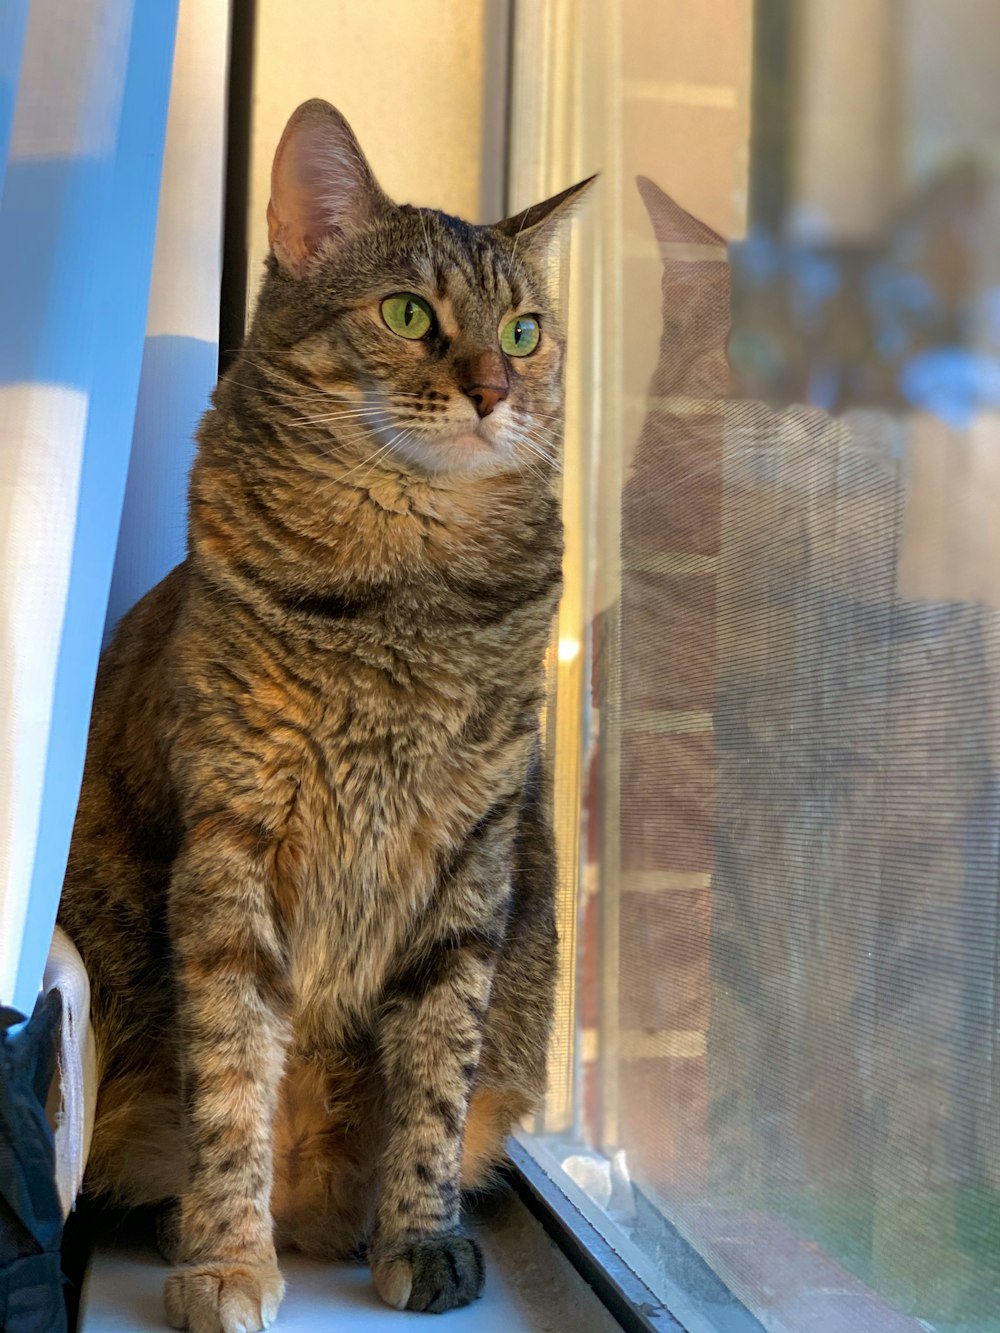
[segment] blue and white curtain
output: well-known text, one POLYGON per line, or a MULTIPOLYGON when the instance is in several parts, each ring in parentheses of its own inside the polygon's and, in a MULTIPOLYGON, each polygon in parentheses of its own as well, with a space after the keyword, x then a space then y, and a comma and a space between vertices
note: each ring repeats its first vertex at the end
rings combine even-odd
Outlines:
POLYGON ((105 629, 183 554, 184 489, 194 427, 216 377, 228 4, 218 0, 0 0, 0 1002, 29 1014, 37 996, 52 934, 82 774, 94 678, 105 629))

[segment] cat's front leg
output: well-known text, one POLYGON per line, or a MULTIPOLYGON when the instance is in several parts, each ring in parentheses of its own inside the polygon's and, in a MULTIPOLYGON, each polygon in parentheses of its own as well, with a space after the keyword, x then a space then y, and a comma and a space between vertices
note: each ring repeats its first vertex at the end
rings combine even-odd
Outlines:
MULTIPOLYGON (((460 1229, 460 1175, 464 1129, 472 1085, 476 1074, 497 955, 502 945, 509 906, 509 883, 502 881, 492 890, 475 875, 452 880, 430 933, 419 941, 389 990, 380 1036, 389 1107, 380 1196, 371 1251, 373 1279, 381 1299, 395 1308, 439 1312, 473 1301, 482 1291, 484 1272, 479 1246, 460 1229)), ((484 853, 482 830, 477 852, 484 853)))
POLYGON ((476 931, 469 937, 442 938, 421 966, 406 974, 384 1017, 382 1037, 386 1084, 389 1091, 389 1121, 382 1168, 382 1184, 371 1254, 374 1285, 382 1299, 396 1308, 437 1312, 468 1303, 480 1294, 485 1273, 477 1243, 460 1231, 460 1169, 465 1117, 479 1056, 496 949, 487 934, 476 931))
POLYGON ((182 1199, 178 1224, 179 1250, 184 1262, 167 1277, 164 1296, 169 1323, 194 1333, 257 1333, 273 1322, 285 1289, 276 1261, 269 1204, 272 1179, 272 1122, 286 1044, 290 994, 287 959, 277 929, 272 878, 273 850, 255 829, 216 814, 195 826, 174 869, 171 886, 170 930, 176 960, 178 993, 178 1036, 184 1073, 190 1180, 182 1199))

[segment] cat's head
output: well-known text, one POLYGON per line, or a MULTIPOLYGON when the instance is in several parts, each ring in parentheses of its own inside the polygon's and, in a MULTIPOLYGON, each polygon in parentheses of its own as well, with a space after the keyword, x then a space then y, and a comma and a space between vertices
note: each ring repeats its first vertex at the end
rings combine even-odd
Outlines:
POLYGON ((475 226, 433 210, 395 205, 381 190, 347 122, 331 105, 316 99, 301 105, 288 122, 275 156, 268 216, 271 254, 246 355, 267 374, 273 390, 311 433, 329 433, 332 453, 351 458, 375 456, 423 472, 482 475, 516 470, 536 471, 554 460, 561 408, 563 339, 554 308, 553 260, 564 243, 571 209, 589 181, 492 226, 475 226))

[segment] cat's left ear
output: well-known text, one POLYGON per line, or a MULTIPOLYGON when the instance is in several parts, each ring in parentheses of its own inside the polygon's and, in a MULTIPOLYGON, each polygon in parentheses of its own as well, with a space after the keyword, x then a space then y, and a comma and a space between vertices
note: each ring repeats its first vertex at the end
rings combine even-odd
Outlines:
POLYGON ((390 207, 346 119, 333 106, 319 98, 301 104, 289 119, 276 151, 271 178, 271 195, 267 210, 269 242, 279 264, 295 277, 305 276, 318 252, 330 240, 360 230, 381 210, 390 207))
POLYGON ((579 203, 597 177, 593 175, 543 202, 534 205, 493 225, 494 229, 515 240, 518 247, 544 253, 560 238, 564 228, 572 219, 579 203))

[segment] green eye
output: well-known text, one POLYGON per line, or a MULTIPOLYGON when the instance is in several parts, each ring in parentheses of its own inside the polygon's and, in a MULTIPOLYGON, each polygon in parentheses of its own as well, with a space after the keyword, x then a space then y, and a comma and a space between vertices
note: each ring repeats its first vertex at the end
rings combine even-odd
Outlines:
POLYGON ((538 345, 540 338, 540 328, 536 318, 529 316, 519 316, 509 321, 503 328, 500 335, 500 344, 503 352, 510 356, 521 357, 529 355, 538 345))
POLYGON ((395 333, 404 338, 414 340, 422 338, 430 331, 433 321, 431 307, 420 297, 411 293, 399 293, 388 297, 381 303, 381 313, 386 324, 395 333))

